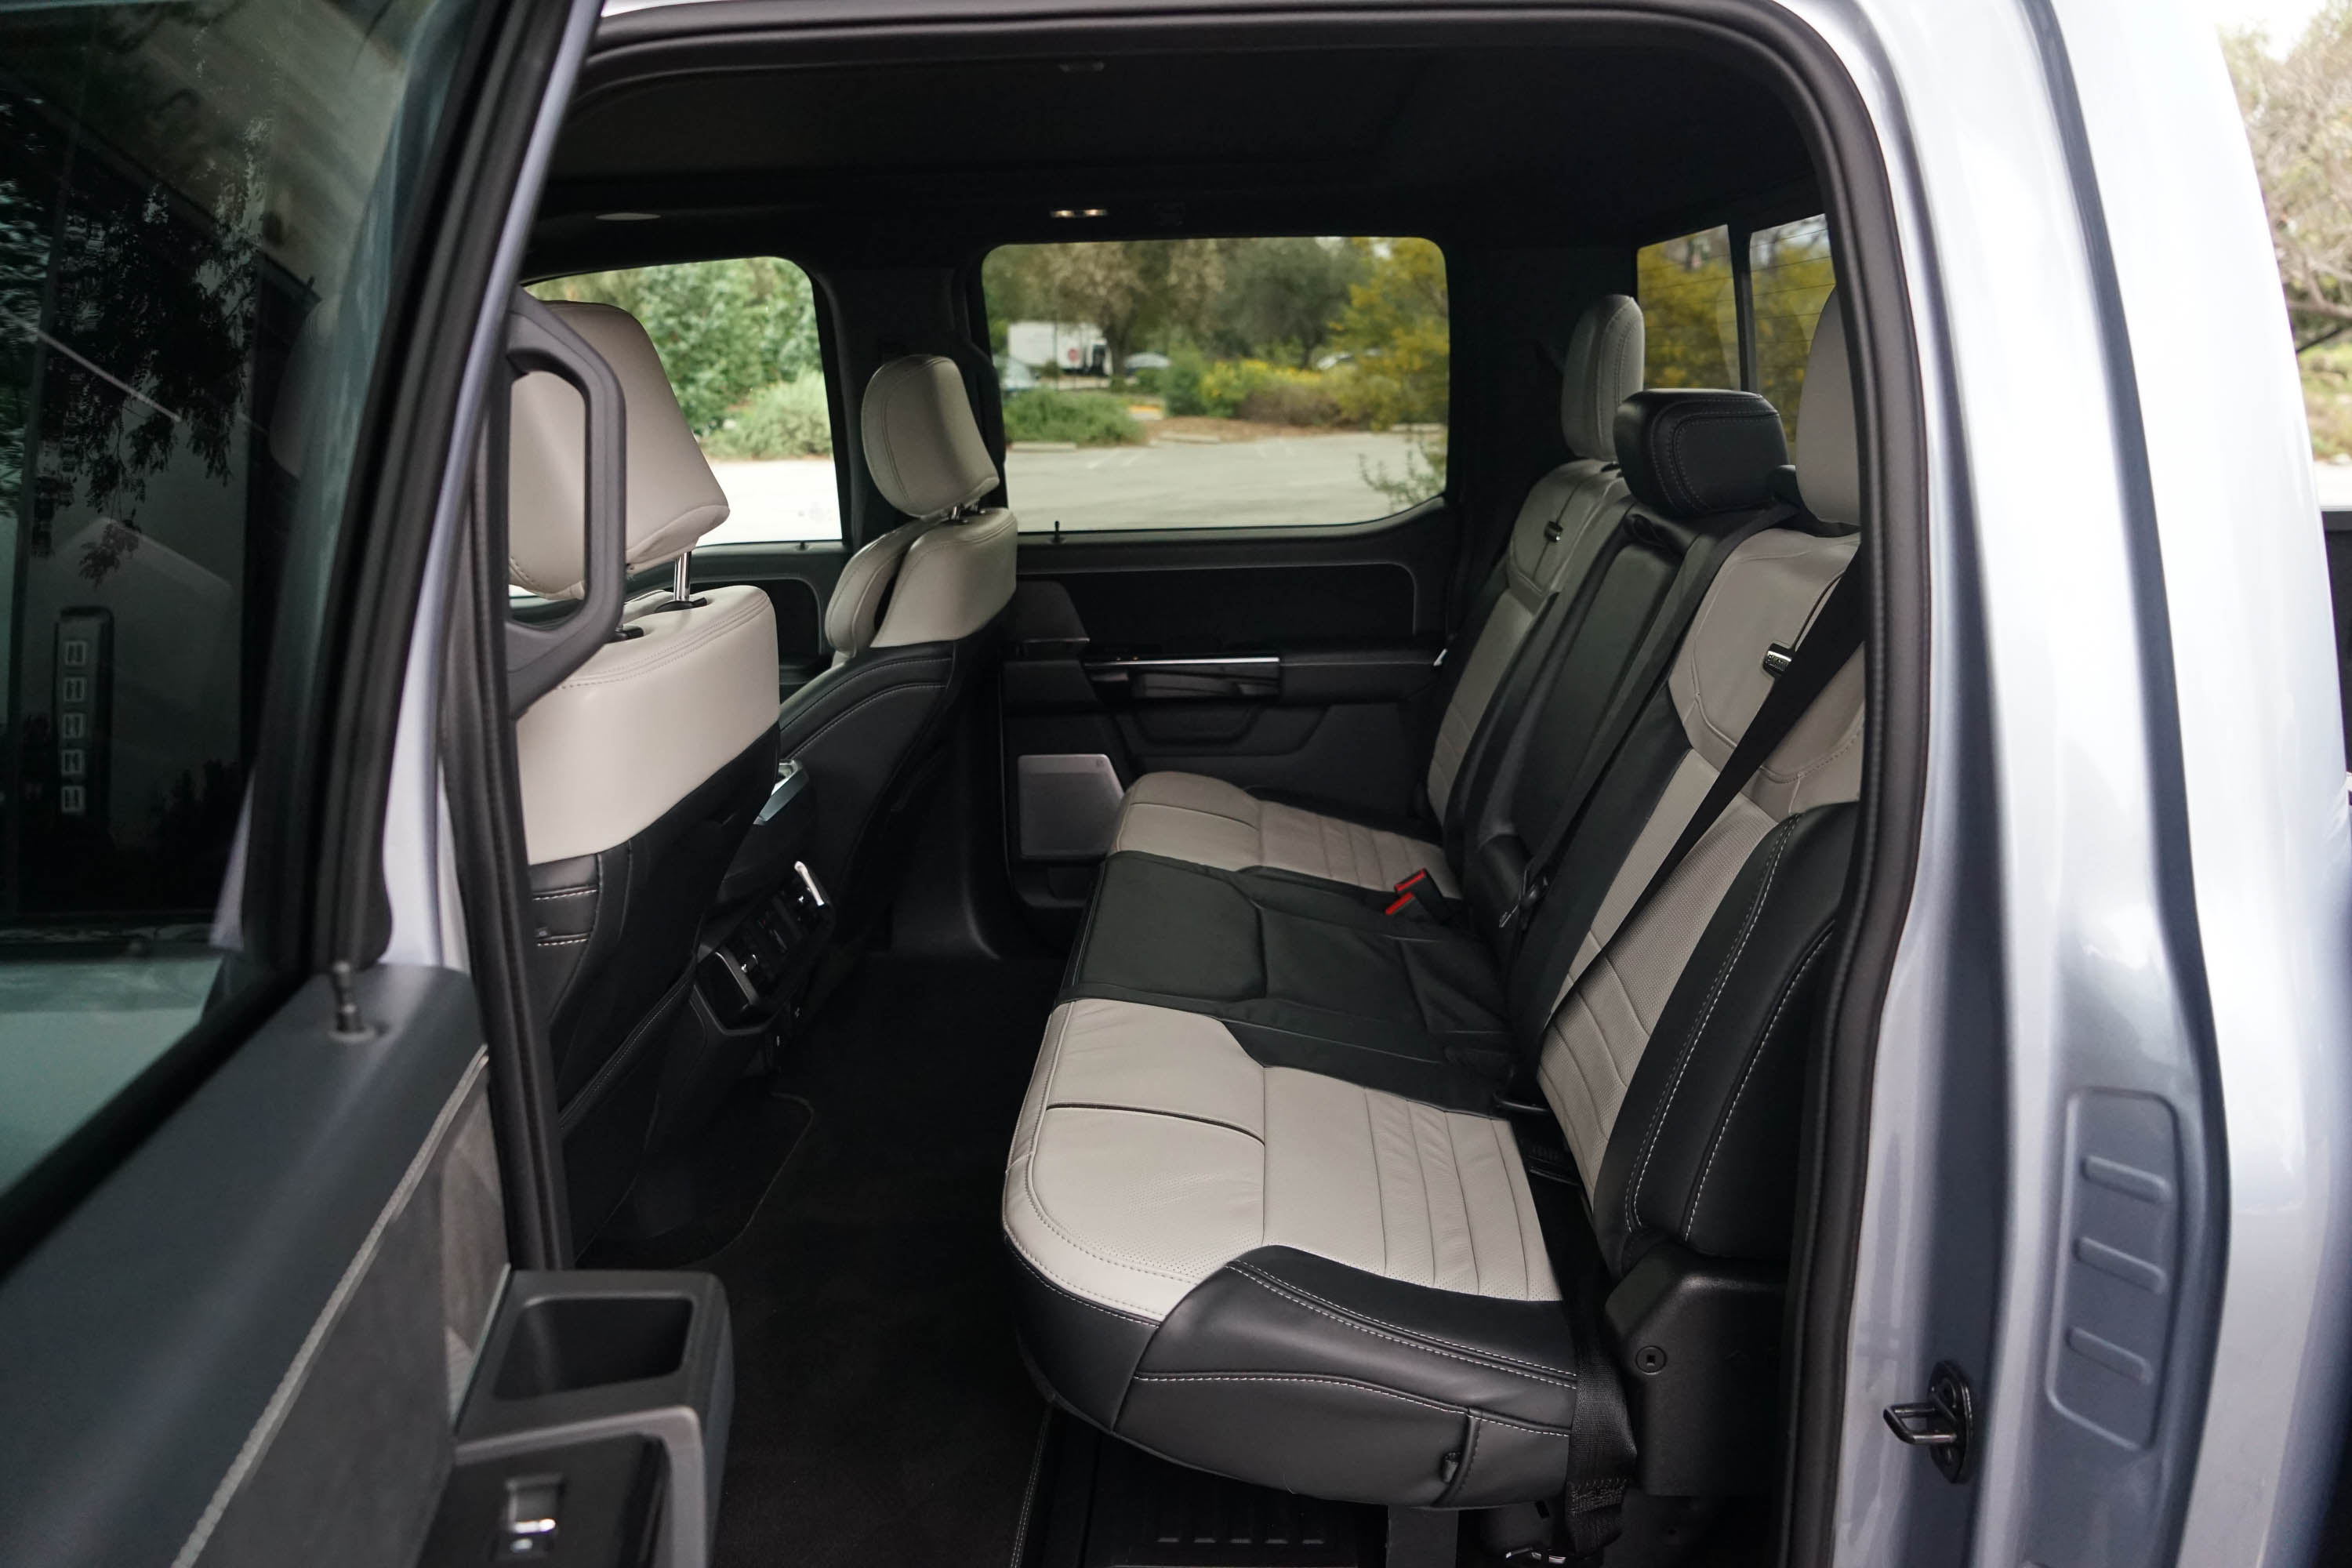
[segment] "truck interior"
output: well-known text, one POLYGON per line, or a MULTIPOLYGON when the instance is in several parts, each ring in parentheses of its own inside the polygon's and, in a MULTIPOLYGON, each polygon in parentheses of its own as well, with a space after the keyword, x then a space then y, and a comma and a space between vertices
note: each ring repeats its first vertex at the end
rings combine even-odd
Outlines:
MULTIPOLYGON (((1124 1563, 1764 1563, 1790 1527, 1811 1322, 1802 1288, 1868 1042, 1865 1016, 1904 872, 1873 827, 1889 795, 1887 626, 1902 599, 1900 354, 1874 195, 1832 151, 1822 103, 1754 37, 1696 20, 1228 17, 782 32, 757 5, 609 13, 583 68, 529 237, 457 620, 504 652, 452 688, 451 818, 478 981, 525 1068, 498 1109, 499 1139, 544 1144, 566 1265, 709 1271, 730 1303, 734 1384, 714 1562, 1124 1563), (1117 449, 1021 438, 1018 400, 1072 396, 1013 366, 992 257, 1276 239, 1437 258, 1443 412, 1252 446, 1138 396, 1145 436, 1117 449), (808 279, 832 452, 816 536, 745 538, 746 489, 645 323, 566 279, 751 258, 788 262, 808 279), (1352 515, 1280 466, 1320 439, 1419 458, 1420 492, 1364 483, 1352 515)), ((1404 351, 1340 347, 1273 380, 1405 375, 1404 351)), ((1124 362, 1167 342, 1083 344, 1087 387, 1138 387, 1124 362)))

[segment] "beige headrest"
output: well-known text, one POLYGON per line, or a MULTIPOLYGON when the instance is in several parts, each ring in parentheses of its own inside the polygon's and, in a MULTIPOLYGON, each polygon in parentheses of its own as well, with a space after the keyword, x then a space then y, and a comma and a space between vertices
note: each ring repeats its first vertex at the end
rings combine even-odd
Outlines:
MULTIPOLYGON (((548 307, 606 361, 621 384, 625 405, 625 562, 631 571, 675 559, 728 517, 728 502, 683 417, 657 353, 643 327, 625 311, 601 304, 553 301, 548 307)), ((533 372, 513 386, 509 500, 509 582, 550 599, 577 597, 583 590, 585 525, 584 405, 576 390, 553 374, 533 372)))
POLYGON ((940 518, 978 500, 997 488, 998 476, 973 417, 961 374, 951 361, 937 355, 909 355, 883 363, 867 384, 861 410, 862 444, 868 468, 883 496, 899 512, 917 521, 940 518))
POLYGON ((1629 296, 1610 294, 1586 309, 1576 326, 1566 354, 1561 394, 1561 429, 1568 446, 1578 458, 1607 461, 1615 458, 1613 419, 1619 405, 1643 385, 1645 344, 1643 314, 1638 303, 1629 296))
POLYGON ((1825 302, 1811 342, 1799 403, 1795 458, 1799 489, 1807 509, 1822 521, 1853 527, 1862 523, 1858 440, 1852 375, 1846 347, 1846 331, 1839 291, 1832 289, 1825 302))

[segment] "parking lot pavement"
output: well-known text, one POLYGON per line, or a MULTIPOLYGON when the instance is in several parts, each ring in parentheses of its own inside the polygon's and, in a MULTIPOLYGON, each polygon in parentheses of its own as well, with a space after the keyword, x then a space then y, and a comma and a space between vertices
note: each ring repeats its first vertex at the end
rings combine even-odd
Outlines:
POLYGON ((714 544, 839 539, 841 531, 835 466, 829 458, 771 461, 712 461, 711 468, 730 500, 730 519, 703 538, 702 544, 714 544))
POLYGON ((1007 458, 1008 494, 1025 531, 1050 530, 1058 518, 1065 531, 1346 523, 1375 519, 1397 509, 1366 482, 1366 474, 1403 477, 1410 438, 1393 434, 1343 433, 1277 437, 1224 445, 1156 445, 1058 452, 1013 451, 1007 458))
MULTIPOLYGON (((1046 531, 1059 520, 1065 531, 1349 523, 1387 515, 1395 505, 1366 482, 1366 475, 1402 478, 1410 447, 1409 437, 1391 434, 1345 433, 1277 437, 1219 445, 1174 444, 1060 451, 1013 451, 1007 458, 1007 489, 1025 531, 1046 531)), ((711 466, 730 502, 730 519, 703 540, 704 544, 838 539, 840 531, 834 467, 828 459, 716 462, 711 466)))

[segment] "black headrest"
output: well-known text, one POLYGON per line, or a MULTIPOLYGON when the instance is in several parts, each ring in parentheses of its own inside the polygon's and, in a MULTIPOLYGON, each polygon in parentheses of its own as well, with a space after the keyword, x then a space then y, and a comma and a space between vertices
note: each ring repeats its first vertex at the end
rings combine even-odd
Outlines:
POLYGON ((1677 519, 1769 505, 1770 475, 1789 461, 1785 434, 1777 410, 1763 396, 1742 391, 1698 389, 1649 389, 1634 393, 1620 405, 1614 417, 1614 443, 1620 469, 1634 498, 1643 505, 1677 519))

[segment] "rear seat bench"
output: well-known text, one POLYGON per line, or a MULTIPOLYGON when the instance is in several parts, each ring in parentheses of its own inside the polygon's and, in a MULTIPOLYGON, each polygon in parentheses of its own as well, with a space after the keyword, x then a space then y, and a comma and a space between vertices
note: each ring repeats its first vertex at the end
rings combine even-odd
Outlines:
MULTIPOLYGON (((1644 358, 1643 317, 1633 298, 1613 294, 1596 302, 1580 317, 1564 362, 1560 411, 1561 436, 1574 457, 1532 486, 1514 521, 1510 537, 1477 600, 1436 732, 1423 781, 1428 803, 1438 821, 1446 822, 1457 779, 1484 754, 1487 716, 1529 631, 1549 605, 1574 591, 1623 508, 1626 493, 1615 459, 1614 416, 1621 402, 1640 388, 1644 358)), ((1381 891, 1425 870, 1444 898, 1459 896, 1451 868, 1436 843, 1391 826, 1355 821, 1257 796, 1223 780, 1163 771, 1139 778, 1124 796, 1112 848, 1227 869, 1265 867, 1381 891)))
POLYGON ((1612 1396, 1580 1418, 1580 1396, 1696 1282, 1733 1279, 1754 1302, 1742 1339, 1670 1351, 1667 1372, 1712 1419, 1670 1428, 1643 1419, 1643 1379, 1629 1373, 1642 1483, 1670 1494, 1751 1490, 1769 1478, 1729 1457, 1770 1417, 1777 1279, 1790 1233, 1803 1038, 1842 895, 1860 778, 1864 677, 1846 603, 1823 610, 1854 552, 1859 492, 1841 318, 1832 299, 1809 366, 1797 470, 1811 517, 1758 506, 1780 450, 1777 415, 1746 394, 1640 394, 1617 412, 1615 432, 1631 498, 1601 517, 1586 574, 1529 623, 1477 728, 1484 761, 1448 778, 1452 886, 1447 919, 1391 914, 1360 877, 1315 877, 1295 867, 1187 862, 1181 842, 1121 848, 1108 860, 1016 1131, 1003 1202, 1027 1354, 1051 1396, 1103 1428, 1185 1464, 1306 1493, 1397 1506, 1465 1508, 1556 1499, 1571 1484, 1624 1475, 1629 1457, 1601 1431, 1612 1396), (1761 709, 1769 752, 1751 772, 1738 743, 1761 709), (1522 1144, 1566 1146, 1532 1182, 1522 1144), (1769 669, 1796 647, 1781 702, 1769 669), (1727 769, 1738 790, 1717 806, 1709 790, 1727 769))

